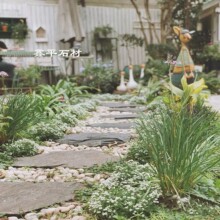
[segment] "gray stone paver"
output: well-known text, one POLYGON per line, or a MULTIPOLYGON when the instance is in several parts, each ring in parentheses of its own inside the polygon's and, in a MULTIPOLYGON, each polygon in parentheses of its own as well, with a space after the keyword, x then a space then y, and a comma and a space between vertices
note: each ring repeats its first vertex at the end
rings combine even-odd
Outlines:
POLYGON ((128 104, 121 102, 104 102, 100 103, 101 105, 102 106, 112 108, 124 108, 128 107, 131 108, 135 108, 139 106, 139 105, 132 104, 128 104))
POLYGON ((105 115, 100 117, 103 118, 111 118, 117 120, 124 120, 131 119, 135 119, 139 117, 139 115, 137 114, 131 113, 133 114, 126 114, 112 115, 105 115))
POLYGON ((82 188, 82 185, 78 183, 60 183, 56 182, 34 183, 22 182, 24 183, 0 182, 0 213, 17 215, 42 208, 47 207, 56 203, 61 203, 70 200, 74 198, 74 193, 73 195, 74 190, 78 190, 78 189, 82 188))
POLYGON ((107 145, 114 142, 123 143, 129 141, 131 138, 131 134, 113 133, 81 133, 77 134, 72 134, 64 136, 64 138, 57 140, 58 143, 63 144, 68 144, 78 146, 78 145, 82 145, 91 146, 91 147, 107 145))
POLYGON ((124 107, 122 108, 110 108, 109 111, 115 111, 124 112, 139 113, 147 110, 147 108, 142 107, 138 108, 134 108, 124 107))
POLYGON ((215 110, 220 112, 220 95, 213 95, 209 97, 209 101, 210 105, 214 108, 212 109, 216 109, 215 110))
POLYGON ((16 167, 29 167, 48 168, 52 168, 60 166, 71 168, 78 168, 91 167, 95 165, 99 165, 112 161, 117 161, 119 158, 100 151, 94 150, 84 150, 82 151, 67 151, 53 152, 46 154, 42 154, 31 157, 25 157, 19 158, 14 162, 13 166, 16 167))
POLYGON ((88 125, 90 127, 95 127, 108 128, 112 128, 127 129, 131 129, 135 127, 135 123, 129 122, 121 122, 117 123, 96 123, 88 125))

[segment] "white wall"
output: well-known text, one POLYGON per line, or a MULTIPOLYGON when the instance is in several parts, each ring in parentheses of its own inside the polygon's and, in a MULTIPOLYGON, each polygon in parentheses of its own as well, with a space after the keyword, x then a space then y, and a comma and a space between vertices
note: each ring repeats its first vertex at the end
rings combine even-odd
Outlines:
MULTIPOLYGON (((119 7, 114 7, 92 6, 88 6, 81 9, 81 13, 83 21, 86 31, 86 40, 82 44, 83 51, 90 52, 94 54, 95 53, 94 48, 92 45, 93 32, 95 28, 99 26, 110 25, 115 30, 118 35, 127 34, 134 34, 140 37, 143 37, 139 27, 137 25, 139 21, 134 8, 132 7, 121 8, 119 7)), ((140 64, 145 62, 144 48, 136 47, 130 50, 131 51, 133 64, 140 64)), ((118 42, 119 67, 121 70, 124 66, 129 64, 126 48, 121 46, 121 42, 118 42)), ((151 9, 152 21, 159 22, 160 18, 160 10, 156 9, 151 9)), ((145 17, 145 14, 144 10, 141 10, 142 16, 145 17)), ((146 26, 146 32, 149 37, 149 32, 146 26)), ((159 28, 158 33, 159 35, 159 28)))
MULTIPOLYGON (((23 17, 27 19, 27 23, 31 31, 23 46, 25 50, 32 51, 39 48, 42 49, 60 49, 56 38, 56 34, 59 29, 57 26, 57 22, 58 0, 0 0, 0 17, 23 17), (46 29, 48 41, 43 43, 36 42, 35 35, 35 30, 40 26, 46 29)), ((124 34, 135 34, 142 37, 141 30, 137 27, 138 19, 134 7, 111 7, 88 5, 84 8, 81 7, 80 12, 83 22, 86 34, 86 38, 82 44, 82 48, 83 52, 90 52, 90 54, 94 54, 94 48, 92 45, 93 32, 95 27, 109 24, 119 35, 124 34)), ((133 64, 140 64, 145 62, 144 48, 137 47, 131 50, 133 64)), ((120 41, 118 44, 119 67, 121 70, 124 66, 129 64, 126 48, 120 46, 120 41)), ((160 11, 155 7, 151 10, 152 14, 152 20, 159 23, 160 11)), ((35 60, 30 58, 20 58, 16 62, 27 63, 35 62, 35 60)), ((16 46, 13 40, 4 40, 9 48, 12 48, 16 46)), ((78 72, 81 65, 82 65, 80 61, 76 61, 76 72, 78 72)), ((141 11, 143 18, 145 15, 143 8, 141 11)), ((145 32, 149 35, 147 27, 145 32)))
MULTIPOLYGON (((25 50, 29 51, 33 51, 37 49, 57 49, 58 45, 56 41, 56 32, 57 26, 56 28, 57 18, 57 0, 0 0, 0 17, 21 18, 26 18, 27 24, 30 30, 29 34, 27 38, 23 44, 19 46, 25 50), (37 42, 35 33, 36 29, 41 26, 46 30, 48 40, 45 42, 37 42)), ((5 59, 18 65, 22 65, 26 66, 36 62, 36 58, 7 58, 5 59)), ((18 47, 18 46, 13 39, 0 39, 0 40, 4 41, 9 49, 13 49, 18 47)), ((38 62, 50 62, 46 57, 43 61, 42 59, 38 62)))

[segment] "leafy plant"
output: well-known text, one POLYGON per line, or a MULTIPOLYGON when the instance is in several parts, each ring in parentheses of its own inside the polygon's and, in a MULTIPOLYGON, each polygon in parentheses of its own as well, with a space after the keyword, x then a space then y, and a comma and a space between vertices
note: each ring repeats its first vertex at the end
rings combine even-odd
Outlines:
POLYGON ((147 47, 148 52, 151 58, 153 58, 153 60, 163 60, 161 61, 165 60, 168 54, 172 54, 173 56, 177 55, 176 52, 176 47, 175 49, 174 45, 170 44, 149 44, 147 47))
POLYGON ((199 79, 203 78, 205 81, 208 88, 211 92, 211 93, 215 93, 219 94, 220 92, 220 80, 217 76, 217 75, 216 71, 212 71, 208 73, 200 73, 199 75, 199 79))
POLYGON ((76 115, 72 114, 70 109, 66 109, 64 110, 60 113, 55 115, 55 117, 54 118, 60 121, 61 121, 66 124, 73 126, 77 124, 78 123, 78 119, 77 119, 76 115))
POLYGON ((201 97, 203 98, 207 96, 207 94, 203 94, 203 97, 202 94, 202 90, 207 87, 203 78, 198 81, 193 82, 195 83, 189 84, 188 85, 187 81, 186 77, 182 77, 181 82, 183 90, 180 89, 176 87, 171 83, 167 84, 166 87, 171 91, 172 95, 174 95, 176 96, 171 99, 171 103, 170 104, 175 107, 175 110, 178 111, 182 108, 186 106, 188 107, 191 112, 193 111, 193 107, 197 101, 201 99, 201 97), (174 100, 178 100, 180 101, 174 104, 173 100, 174 101, 176 101, 174 100))
POLYGON ((168 75, 169 70, 169 66, 165 63, 165 58, 164 60, 154 59, 149 59, 148 63, 145 65, 147 66, 146 71, 146 76, 147 74, 149 79, 149 76, 156 76, 162 78, 163 78, 167 75, 168 75))
POLYGON ((40 66, 34 65, 32 65, 27 68, 23 68, 25 67, 18 68, 16 73, 19 80, 19 85, 17 86, 32 86, 36 85, 38 80, 40 79, 41 75, 41 70, 40 66))
POLYGON ((12 157, 8 155, 4 152, 0 152, 0 167, 1 169, 6 167, 10 165, 11 165, 12 161, 12 157))
POLYGON ((24 86, 32 86, 36 85, 38 80, 40 79, 41 75, 41 67, 36 65, 32 65, 27 68, 18 68, 16 73, 19 80, 19 86, 23 87, 24 86))
POLYGON ((190 115, 187 106, 183 106, 179 111, 170 110, 170 108, 166 106, 148 114, 139 120, 137 130, 141 146, 142 150, 145 146, 147 153, 146 157, 150 156, 151 163, 155 168, 154 170, 160 180, 160 184, 164 196, 181 195, 191 190, 203 176, 207 172, 215 166, 220 161, 220 150, 219 146, 220 142, 219 136, 220 130, 215 123, 217 119, 217 113, 212 111, 208 107, 203 104, 196 103, 194 110, 190 115))
POLYGON ((220 59, 220 45, 216 44, 212 44, 214 45, 206 45, 203 50, 203 51, 200 56, 200 59, 204 61, 202 62, 208 62, 206 61, 212 60, 219 61, 220 59))
POLYGON ((32 156, 36 154, 37 154, 37 148, 38 144, 31 140, 25 139, 21 139, 12 143, 3 145, 3 147, 5 150, 5 152, 6 154, 11 156, 12 157, 17 157, 32 156))
POLYGON ((149 103, 155 99, 153 98, 156 98, 162 90, 164 87, 164 81, 158 79, 154 77, 153 77, 148 80, 150 81, 148 81, 146 86, 141 88, 139 92, 141 94, 139 95, 145 96, 148 103, 149 103))
POLYGON ((30 31, 26 23, 23 19, 20 19, 19 23, 15 24, 12 28, 12 38, 15 39, 17 43, 23 43, 25 39, 30 31))
POLYGON ((114 91, 117 86, 119 82, 119 74, 114 72, 111 65, 98 63, 94 64, 88 63, 82 73, 82 74, 77 77, 77 83, 80 85, 90 86, 91 87, 90 92, 94 92, 111 93, 114 91))
POLYGON ((130 54, 129 48, 136 47, 138 46, 141 47, 143 46, 144 40, 142 37, 138 37, 134 34, 124 34, 122 35, 121 35, 120 39, 122 43, 121 42, 121 46, 122 46, 126 47, 127 53, 129 60, 129 64, 133 64, 132 61, 130 54))
POLYGON ((60 121, 55 119, 52 120, 39 123, 29 129, 28 131, 30 135, 34 140, 38 141, 55 140, 60 138, 63 137, 64 134, 67 129, 68 126, 60 121))
POLYGON ((1 100, 1 105, 0 110, 1 114, 2 126, 0 132, 0 143, 2 144, 6 142, 22 135, 22 132, 26 131, 27 128, 37 123, 43 119, 42 114, 40 110, 41 104, 41 102, 30 95, 18 94, 19 95, 12 96, 8 96, 4 99, 1 100))
POLYGON ((152 168, 148 164, 140 165, 130 160, 128 163, 118 167, 117 171, 114 172, 107 180, 102 183, 99 187, 92 195, 89 202, 89 210, 96 215, 98 219, 115 219, 117 215, 120 218, 124 217, 126 219, 142 219, 146 218, 153 209, 157 200, 161 193, 160 187, 158 185, 157 179, 155 179, 152 173, 152 168))
POLYGON ((56 113, 58 113, 62 112, 64 106, 63 99, 62 100, 63 95, 62 90, 60 93, 56 93, 49 95, 39 95, 34 92, 33 95, 34 97, 42 103, 40 107, 41 107, 41 111, 46 115, 44 116, 50 117, 50 118, 55 116, 56 113))
POLYGON ((149 157, 148 153, 148 149, 146 147, 143 143, 139 143, 142 141, 140 140, 136 141, 134 141, 129 149, 127 154, 126 159, 131 160, 133 160, 139 162, 141 164, 147 164, 145 163, 149 162, 150 157, 149 157))

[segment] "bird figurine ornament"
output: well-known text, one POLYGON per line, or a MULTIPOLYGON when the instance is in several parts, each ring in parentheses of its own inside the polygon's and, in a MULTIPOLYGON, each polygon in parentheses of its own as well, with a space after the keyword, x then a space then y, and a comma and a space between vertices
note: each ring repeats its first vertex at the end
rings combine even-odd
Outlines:
POLYGON ((141 64, 141 68, 140 79, 144 78, 144 74, 145 64, 141 64))
POLYGON ((134 80, 133 71, 133 66, 131 65, 129 65, 129 80, 127 84, 127 89, 132 90, 132 89, 136 89, 138 87, 138 83, 134 80))
POLYGON ((127 87, 126 87, 124 78, 125 74, 125 73, 126 72, 122 71, 120 73, 120 84, 117 88, 118 91, 123 92, 127 91, 127 87))

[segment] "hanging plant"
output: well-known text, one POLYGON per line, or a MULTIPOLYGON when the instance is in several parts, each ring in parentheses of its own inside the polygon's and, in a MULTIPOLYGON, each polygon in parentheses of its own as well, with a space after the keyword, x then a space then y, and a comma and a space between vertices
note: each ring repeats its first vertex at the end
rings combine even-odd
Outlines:
POLYGON ((104 26, 96 27, 94 31, 93 45, 97 47, 99 52, 101 52, 105 54, 111 52, 113 47, 113 46, 109 37, 110 34, 114 31, 113 28, 108 25, 104 26))
POLYGON ((12 38, 15 39, 16 42, 19 43, 23 43, 25 40, 30 30, 29 30, 27 25, 25 21, 22 19, 20 19, 19 23, 18 23, 13 26, 12 27, 12 38))

